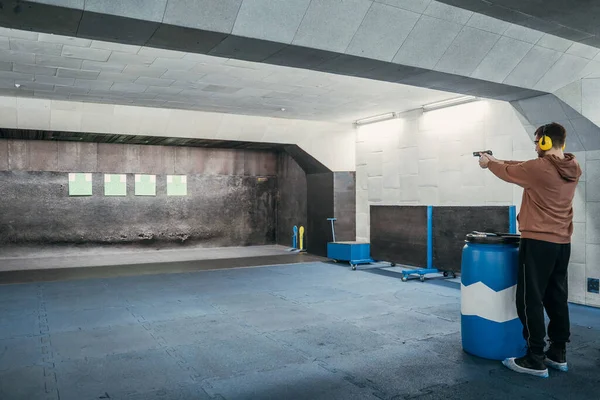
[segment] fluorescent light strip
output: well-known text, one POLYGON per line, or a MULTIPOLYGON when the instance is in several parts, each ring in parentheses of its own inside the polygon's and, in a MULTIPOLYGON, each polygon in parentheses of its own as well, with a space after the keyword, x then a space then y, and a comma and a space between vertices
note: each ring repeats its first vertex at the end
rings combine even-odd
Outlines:
POLYGON ((354 121, 356 125, 364 125, 373 123, 380 122, 396 118, 396 113, 392 112, 384 114, 370 117, 369 117, 354 121))
POLYGON ((464 104, 480 100, 479 98, 474 96, 463 96, 459 97, 432 103, 425 105, 422 107, 424 111, 430 111, 453 106, 464 104))

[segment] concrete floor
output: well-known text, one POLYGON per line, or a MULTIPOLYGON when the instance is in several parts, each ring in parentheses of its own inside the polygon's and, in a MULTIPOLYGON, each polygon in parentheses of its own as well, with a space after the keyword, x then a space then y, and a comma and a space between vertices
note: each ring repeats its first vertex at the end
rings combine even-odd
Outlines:
POLYGON ((460 339, 460 292, 458 283, 438 280, 400 282, 400 274, 384 270, 352 271, 346 266, 318 262, 293 265, 52 282, 0 286, 0 399, 55 400, 130 399, 134 400, 273 399, 367 399, 600 399, 600 310, 573 306, 573 341, 569 348, 571 371, 567 374, 552 372, 548 380, 519 375, 505 369, 499 362, 482 360, 462 353, 460 339))

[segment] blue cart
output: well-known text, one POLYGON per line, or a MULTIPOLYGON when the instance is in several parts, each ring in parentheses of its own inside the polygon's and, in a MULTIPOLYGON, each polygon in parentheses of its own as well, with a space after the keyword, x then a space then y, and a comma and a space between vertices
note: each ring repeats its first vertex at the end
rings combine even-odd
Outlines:
MULTIPOLYGON (((327 245, 327 257, 335 262, 343 261, 348 262, 353 270, 356 270, 357 265, 371 264, 377 262, 370 257, 370 243, 351 241, 344 241, 342 242, 329 242, 327 245)), ((396 265, 392 263, 391 266, 396 265)))
MULTIPOLYGON (((336 241, 334 223, 337 218, 327 218, 331 222, 333 242, 327 242, 327 257, 335 262, 343 261, 348 262, 353 270, 356 270, 357 265, 371 264, 377 262, 370 257, 370 243, 353 241, 336 241)), ((395 266, 395 264, 391 262, 391 266, 395 266)))

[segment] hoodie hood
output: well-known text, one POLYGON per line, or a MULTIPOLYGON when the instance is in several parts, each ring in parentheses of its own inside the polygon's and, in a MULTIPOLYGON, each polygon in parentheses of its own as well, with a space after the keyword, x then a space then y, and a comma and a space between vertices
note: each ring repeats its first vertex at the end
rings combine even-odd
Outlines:
POLYGON ((582 171, 580 167, 578 162, 575 160, 575 156, 571 153, 564 153, 564 159, 560 159, 559 157, 552 155, 546 156, 546 157, 559 173, 562 178, 567 181, 575 181, 582 175, 582 171))

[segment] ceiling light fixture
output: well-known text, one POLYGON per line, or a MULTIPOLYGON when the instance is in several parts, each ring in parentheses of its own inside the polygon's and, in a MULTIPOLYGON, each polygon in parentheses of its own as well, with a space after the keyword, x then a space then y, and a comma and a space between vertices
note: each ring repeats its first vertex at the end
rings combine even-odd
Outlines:
POLYGON ((354 121, 356 125, 359 126, 375 123, 385 121, 396 118, 397 114, 395 112, 391 112, 389 113, 383 114, 365 118, 354 121))
POLYGON ((479 98, 474 96, 462 96, 460 97, 450 99, 427 104, 422 107, 424 112, 435 110, 448 107, 464 104, 480 100, 479 98))

